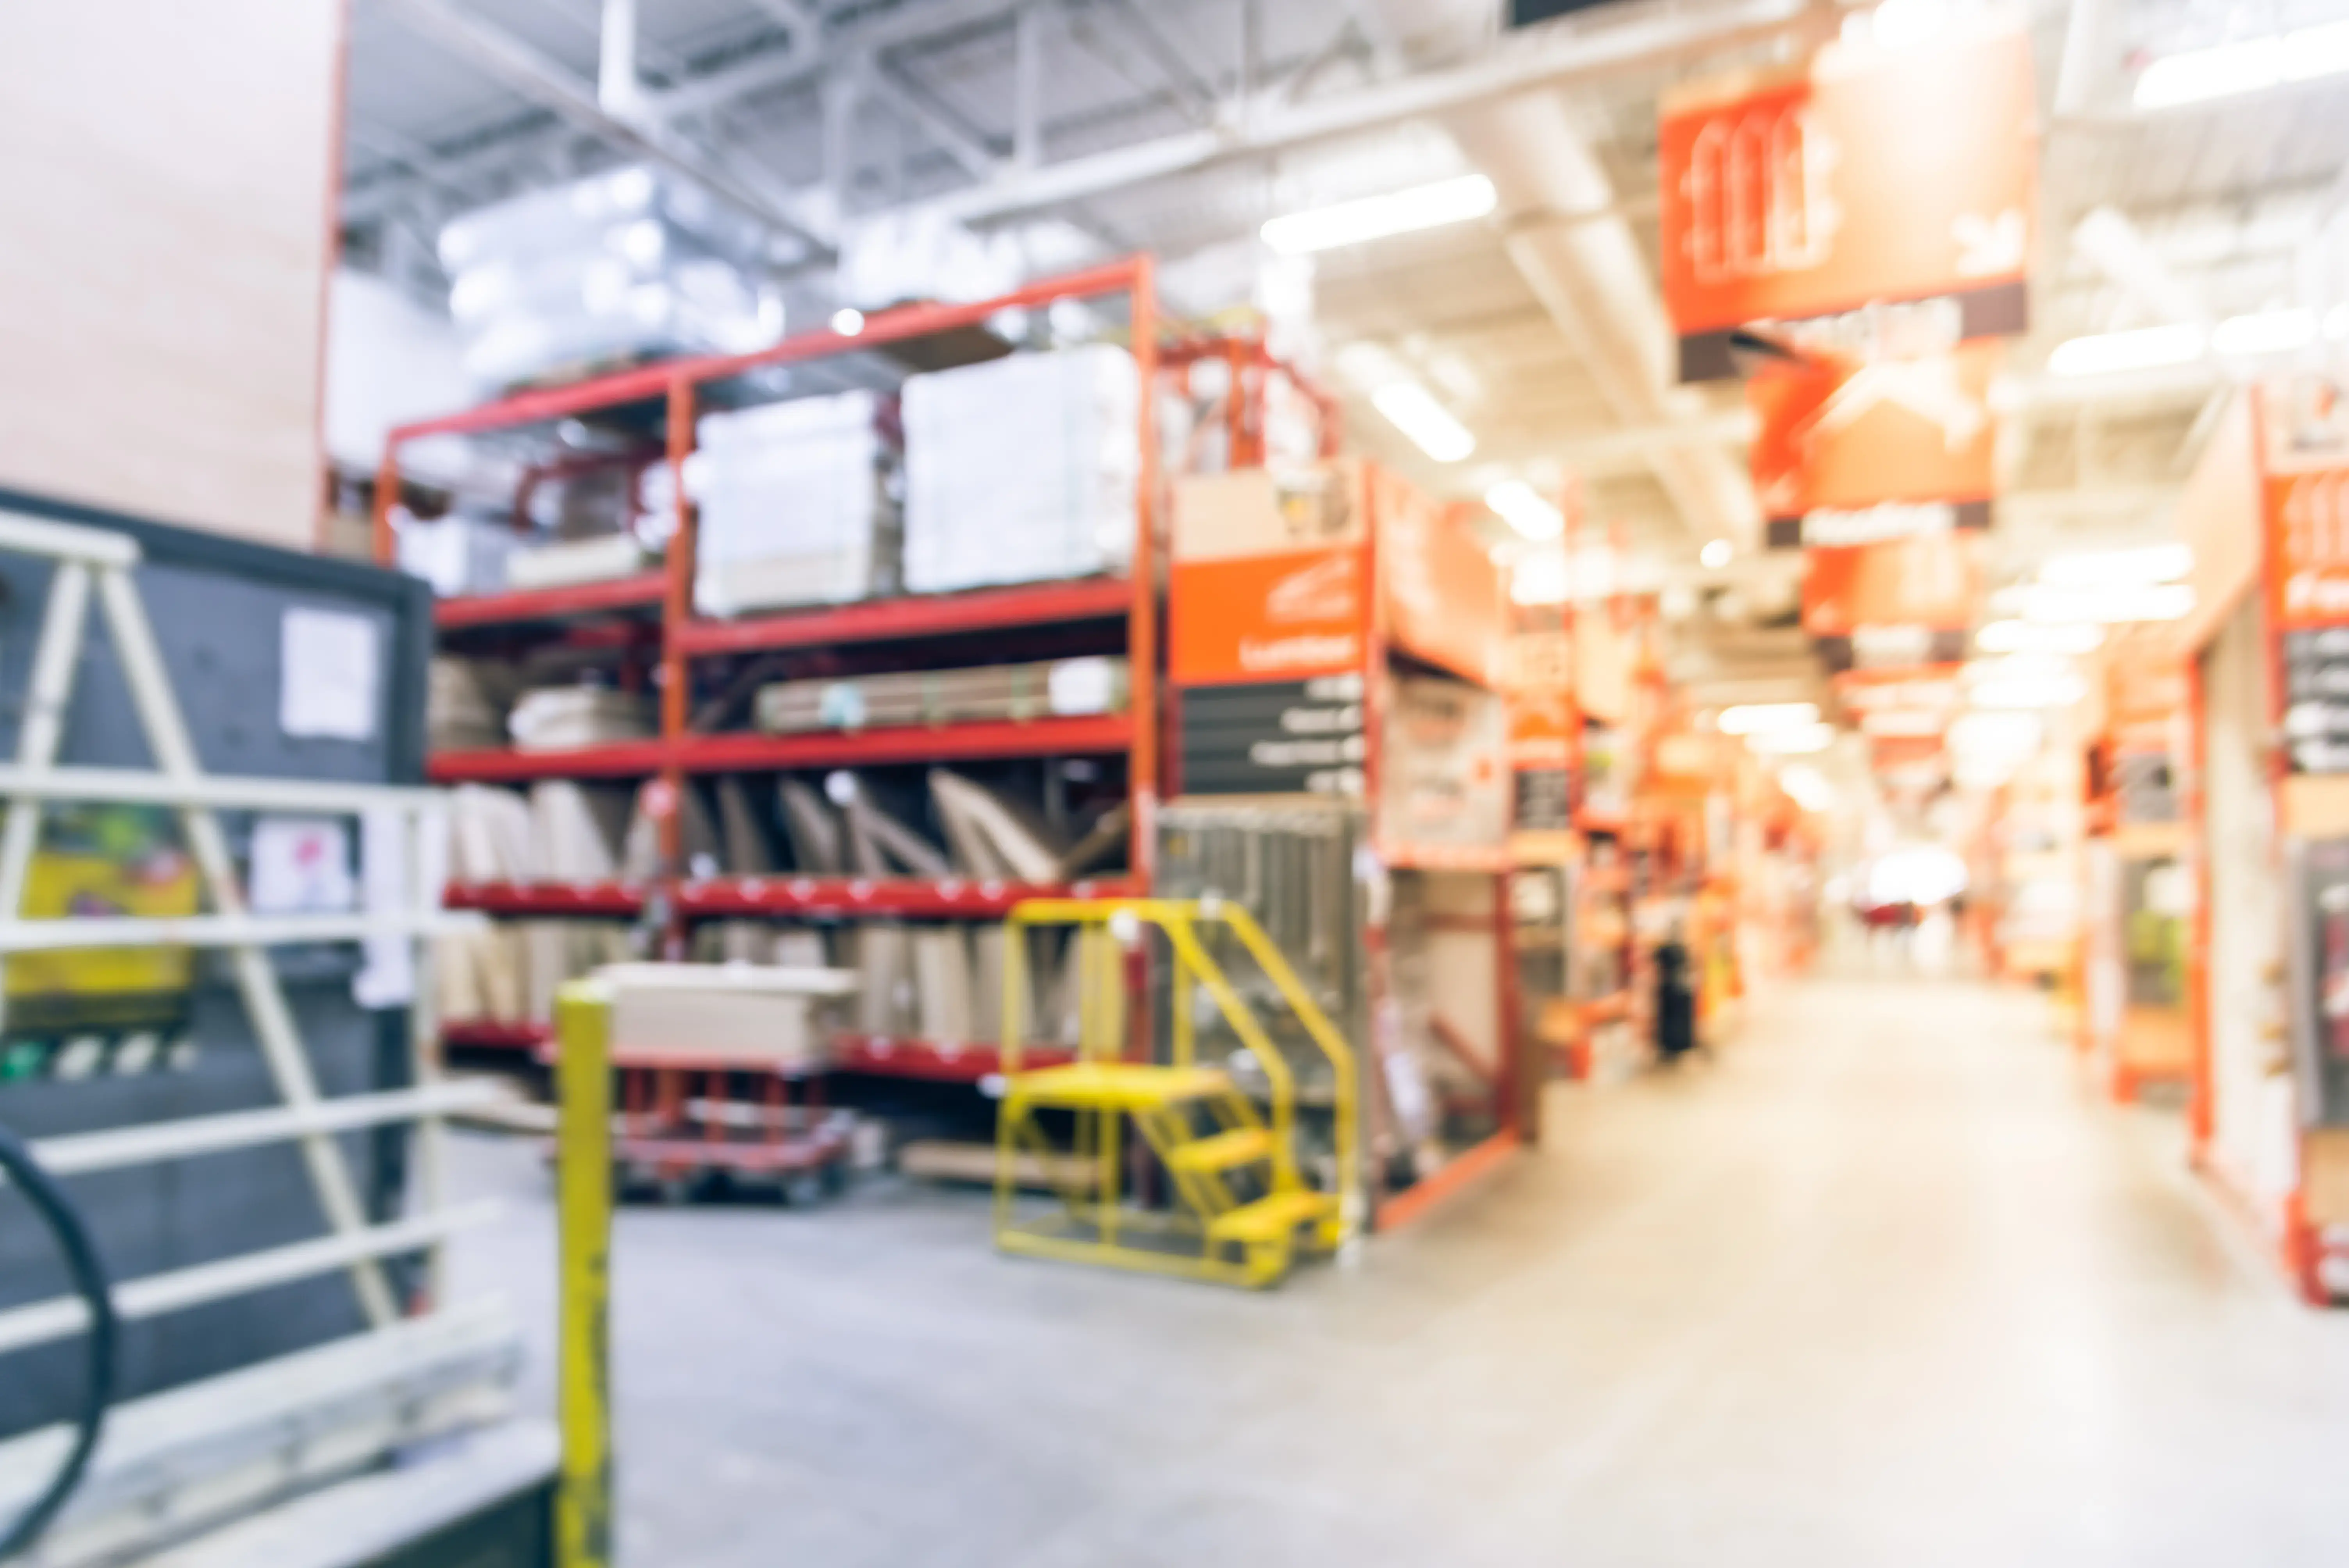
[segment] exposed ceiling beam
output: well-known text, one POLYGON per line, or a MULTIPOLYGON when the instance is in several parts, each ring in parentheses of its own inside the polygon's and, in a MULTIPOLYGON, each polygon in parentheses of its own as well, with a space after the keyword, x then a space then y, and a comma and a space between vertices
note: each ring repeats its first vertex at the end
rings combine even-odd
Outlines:
POLYGON ((1212 121, 1220 106, 1215 87, 1202 76, 1176 46, 1161 32, 1138 0, 1102 0, 1102 6, 1119 17, 1123 28, 1176 91, 1190 111, 1195 121, 1212 121))
POLYGON ((809 260, 833 260, 832 245, 777 201, 657 123, 620 119, 603 108, 592 88, 522 41, 465 12, 449 0, 378 0, 414 32, 435 42, 478 70, 629 154, 662 165, 692 181, 800 245, 809 260))
POLYGON ((796 49, 763 52, 651 96, 651 113, 667 121, 709 112, 751 95, 811 81, 823 72, 825 58, 832 53, 860 54, 886 49, 1010 16, 1020 0, 928 0, 926 4, 904 5, 885 11, 863 13, 827 29, 823 50, 804 54, 796 49))
POLYGON ((2199 296, 2179 279, 2159 253, 2127 216, 2109 205, 2094 208, 2074 229, 2074 245, 2128 297, 2150 324, 2204 322, 2207 314, 2199 296))
POLYGON ((987 180, 997 176, 1006 164, 978 131, 964 123, 933 98, 927 90, 908 77, 902 68, 876 57, 865 77, 865 85, 881 100, 909 121, 974 178, 987 180))
POLYGON ((1248 121, 1184 133, 1025 171, 1019 170, 927 203, 949 217, 970 223, 1005 221, 1225 163, 1371 131, 1413 119, 1434 116, 1530 92, 1766 39, 1801 20, 1808 13, 1805 0, 1732 0, 1699 9, 1650 12, 1586 26, 1560 24, 1462 66, 1425 73, 1300 105, 1268 105, 1248 121))

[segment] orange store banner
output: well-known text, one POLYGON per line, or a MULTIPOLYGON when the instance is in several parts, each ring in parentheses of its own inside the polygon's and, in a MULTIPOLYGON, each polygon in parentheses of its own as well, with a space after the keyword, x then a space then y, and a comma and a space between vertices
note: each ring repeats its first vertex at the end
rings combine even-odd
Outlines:
POLYGON ((1748 401, 1758 419, 1752 469, 1771 548, 1854 545, 1917 534, 1989 527, 1995 477, 1996 421, 1988 399, 2003 346, 1990 339, 1959 345, 1952 352, 1859 360, 1825 354, 1768 363, 1747 382, 1748 401))
POLYGON ((1519 769, 1556 769, 1568 766, 1573 731, 1571 678, 1572 638, 1561 625, 1558 629, 1519 633, 1509 638, 1509 670, 1505 685, 1508 726, 1508 749, 1513 767, 1519 769))
POLYGON ((1380 574, 1387 602, 1389 640, 1410 655, 1481 685, 1495 686, 1503 674, 1504 643, 1510 619, 1506 581, 1485 548, 1454 508, 1433 502, 1402 482, 1383 474, 1378 506, 1383 559, 1380 574))
POLYGON ((1367 557, 1361 546, 1341 546, 1176 562, 1172 567, 1169 641, 1170 675, 1179 686, 1294 680, 1361 669, 1367 655, 1367 557))
POLYGON ((1806 67, 1693 83, 1665 96, 1660 124, 1661 266, 1665 302, 1681 339, 1681 379, 1715 379, 1736 374, 1729 353, 1733 330, 1758 322, 1810 320, 1883 305, 1932 304, 1947 319, 1949 341, 2020 333, 2027 325, 2025 278, 2036 200, 2035 98, 2029 37, 2020 27, 1957 21, 1933 39, 1895 52, 1840 40, 1822 47, 1806 67))
POLYGON ((2272 612, 2279 631, 2303 631, 2349 624, 2349 467, 2268 475, 2262 483, 2274 598, 2272 612))
POLYGON ((1939 532, 1885 543, 1809 551, 1803 593, 1802 622, 1833 671, 1896 668, 1951 662, 1960 658, 1982 594, 1982 573, 1975 535, 1939 532))

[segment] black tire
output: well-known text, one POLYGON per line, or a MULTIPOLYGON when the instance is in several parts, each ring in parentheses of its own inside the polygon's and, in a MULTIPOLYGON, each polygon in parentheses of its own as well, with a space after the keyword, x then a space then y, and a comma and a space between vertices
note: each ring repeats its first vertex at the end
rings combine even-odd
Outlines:
POLYGON ((80 1482, 96 1449, 116 1387, 119 1330, 107 1272, 76 1207, 14 1132, 0 1125, 0 1166, 49 1228, 66 1262, 75 1288, 88 1310, 87 1370, 82 1408, 76 1420, 76 1439, 57 1473, 30 1508, 0 1532, 0 1562, 27 1552, 51 1524, 80 1482))

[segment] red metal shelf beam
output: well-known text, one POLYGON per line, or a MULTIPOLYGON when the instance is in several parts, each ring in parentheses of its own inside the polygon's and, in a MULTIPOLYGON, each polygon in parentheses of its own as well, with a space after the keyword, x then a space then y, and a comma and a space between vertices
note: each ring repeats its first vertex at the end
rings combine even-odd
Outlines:
POLYGON ((533 917, 574 915, 631 918, 643 912, 646 891, 637 884, 612 882, 537 882, 532 883, 479 882, 450 884, 444 891, 443 904, 449 909, 477 911, 494 915, 533 917))
POLYGON ((428 758, 428 779, 435 784, 478 783, 516 783, 554 779, 648 777, 660 771, 667 758, 667 748, 657 739, 584 748, 538 751, 523 751, 505 748, 441 752, 428 758))
POLYGON ((934 881, 821 878, 785 876, 711 879, 681 886, 676 898, 679 913, 692 918, 752 917, 797 914, 821 916, 888 916, 912 918, 999 918, 1026 899, 1053 897, 1130 896, 1134 885, 1123 880, 1067 885, 954 880, 934 881))
POLYGON ((434 607, 435 624, 445 631, 563 620, 585 615, 631 610, 657 610, 666 591, 666 573, 653 573, 611 581, 440 600, 434 607))
MULTIPOLYGON (((834 1070, 924 1081, 975 1084, 1003 1071, 1000 1049, 994 1045, 938 1043, 894 1039, 883 1037, 843 1035, 834 1039, 832 1065, 834 1070)), ((1030 1048, 1021 1050, 1021 1070, 1068 1065, 1075 1060, 1072 1051, 1030 1048)))
POLYGON ((1123 579, 1090 579, 947 594, 904 597, 786 613, 740 621, 689 621, 678 627, 672 640, 688 657, 864 642, 904 641, 960 634, 1123 618, 1131 608, 1133 585, 1123 579))
POLYGON ((497 1049, 537 1053, 551 1041, 551 1031, 544 1026, 534 1024, 509 1024, 483 1021, 445 1022, 440 1029, 443 1046, 452 1048, 497 1049))

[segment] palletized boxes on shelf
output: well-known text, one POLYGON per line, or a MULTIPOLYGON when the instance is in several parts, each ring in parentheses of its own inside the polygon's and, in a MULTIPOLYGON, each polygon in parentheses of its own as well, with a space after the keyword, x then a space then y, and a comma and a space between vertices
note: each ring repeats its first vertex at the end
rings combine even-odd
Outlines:
POLYGON ((756 699, 757 725, 771 734, 1114 714, 1123 709, 1128 695, 1128 664, 1120 657, 1092 656, 1028 664, 773 683, 761 689, 756 699))
POLYGON ((1060 352, 1026 354, 910 378, 904 391, 907 490, 905 526, 905 585, 921 593, 1124 572, 1134 542, 1140 453, 1138 372, 1131 354, 1115 346, 1095 345, 1060 352))
POLYGON ((729 615, 754 609, 852 601, 895 592, 900 568, 900 513, 887 483, 900 458, 895 400, 867 390, 708 415, 698 423, 698 449, 685 465, 686 490, 698 509, 696 604, 704 614, 729 615))
POLYGON ((745 352, 770 345, 782 333, 780 302, 763 295, 745 270, 760 259, 763 235, 758 225, 694 185, 634 165, 510 200, 460 217, 442 229, 438 249, 451 283, 450 310, 462 336, 465 369, 485 387, 507 386, 605 362, 691 352, 745 352))

